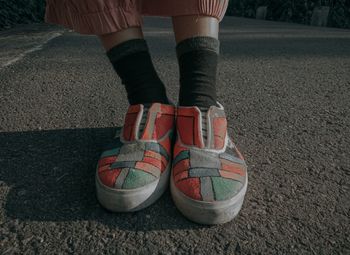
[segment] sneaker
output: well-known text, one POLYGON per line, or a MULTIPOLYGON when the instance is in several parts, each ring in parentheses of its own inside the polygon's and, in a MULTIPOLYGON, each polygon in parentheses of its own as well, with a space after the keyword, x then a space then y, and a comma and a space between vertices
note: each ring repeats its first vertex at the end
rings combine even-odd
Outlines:
POLYGON ((96 176, 97 197, 100 203, 107 209, 116 212, 136 211, 144 208, 150 205, 158 199, 163 193, 167 187, 169 179, 171 162, 172 142, 175 120, 175 106, 157 103, 148 106, 140 104, 130 106, 127 112, 123 128, 116 135, 106 151, 103 152, 98 162, 96 176))
POLYGON ((195 222, 203 224, 220 224, 230 221, 237 215, 241 208, 247 188, 247 167, 243 158, 237 148, 227 134, 227 122, 223 107, 220 105, 219 107, 213 106, 209 108, 206 112, 202 112, 198 107, 178 107, 176 123, 177 137, 173 152, 173 158, 171 180, 171 191, 173 199, 177 207, 186 217, 195 222))

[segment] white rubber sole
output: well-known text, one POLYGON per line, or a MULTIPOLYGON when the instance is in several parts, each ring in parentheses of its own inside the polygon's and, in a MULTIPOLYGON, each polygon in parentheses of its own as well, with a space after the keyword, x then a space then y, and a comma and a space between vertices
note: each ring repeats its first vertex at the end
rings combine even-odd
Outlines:
POLYGON ((170 172, 170 163, 167 168, 161 175, 160 179, 149 184, 143 187, 135 189, 115 189, 108 187, 101 183, 100 179, 98 178, 97 173, 95 178, 96 182, 97 196, 98 200, 103 207, 113 212, 132 212, 140 210, 145 208, 154 203, 158 199, 159 199, 166 189, 168 185, 170 172))
POLYGON ((248 179, 246 179, 245 185, 237 195, 230 200, 213 202, 207 202, 194 200, 190 198, 184 194, 177 188, 173 182, 173 178, 171 178, 170 185, 172 197, 175 204, 181 213, 186 217, 192 221, 198 223, 207 225, 222 224, 231 221, 239 212, 242 206, 244 199, 245 194, 247 190, 248 183, 248 179))

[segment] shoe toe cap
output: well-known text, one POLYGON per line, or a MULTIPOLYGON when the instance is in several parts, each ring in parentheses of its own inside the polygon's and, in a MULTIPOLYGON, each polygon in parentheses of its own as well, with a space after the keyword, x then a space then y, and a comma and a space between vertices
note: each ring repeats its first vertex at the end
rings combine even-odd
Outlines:
POLYGON ((131 168, 121 168, 117 169, 110 169, 103 171, 99 171, 98 177, 102 184, 108 187, 118 189, 135 189, 140 188, 152 183, 158 179, 158 177, 152 174, 139 169, 131 168))
POLYGON ((189 178, 178 181, 176 184, 177 189, 181 191, 185 195, 190 198, 198 201, 202 201, 211 202, 228 200, 236 196, 241 190, 245 184, 239 181, 218 176, 214 176, 212 177, 189 178))

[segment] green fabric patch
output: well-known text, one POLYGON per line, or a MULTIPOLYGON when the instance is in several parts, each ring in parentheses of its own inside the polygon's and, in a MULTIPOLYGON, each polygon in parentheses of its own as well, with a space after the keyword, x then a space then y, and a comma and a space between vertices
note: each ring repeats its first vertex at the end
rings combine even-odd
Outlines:
POLYGON ((120 148, 116 148, 116 149, 109 150, 102 153, 101 158, 106 157, 113 156, 117 156, 115 155, 119 154, 119 152, 120 148))
POLYGON ((218 201, 226 200, 230 199, 241 189, 242 185, 240 182, 233 180, 220 177, 212 177, 213 189, 214 189, 215 199, 218 201))
POLYGON ((132 169, 132 167, 129 171, 129 173, 126 178, 124 182, 123 187, 125 189, 133 189, 141 187, 146 185, 157 179, 153 175, 140 170, 132 169))

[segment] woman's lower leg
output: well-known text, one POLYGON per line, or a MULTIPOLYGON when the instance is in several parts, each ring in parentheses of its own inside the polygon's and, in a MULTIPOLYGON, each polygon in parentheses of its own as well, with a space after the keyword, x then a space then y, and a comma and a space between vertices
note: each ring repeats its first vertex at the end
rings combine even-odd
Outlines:
POLYGON ((190 15, 192 16, 178 16, 172 18, 173 26, 175 34, 176 44, 186 39, 198 36, 202 36, 211 37, 218 39, 219 26, 219 22, 217 18, 206 16, 190 15))
POLYGON ((103 46, 106 50, 107 55, 117 73, 126 89, 129 103, 133 105, 136 104, 148 104, 156 102, 163 103, 168 103, 164 84, 160 79, 153 65, 147 44, 143 37, 143 35, 141 27, 133 27, 113 33, 102 35, 99 36, 103 46))
POLYGON ((113 33, 100 35, 98 36, 102 44, 106 51, 107 51, 121 43, 134 39, 144 39, 143 33, 141 27, 132 27, 113 33))
POLYGON ((183 16, 173 17, 173 27, 177 44, 176 48, 180 71, 180 87, 179 104, 182 106, 197 106, 203 108, 208 108, 213 105, 216 105, 217 98, 216 95, 216 77, 219 52, 219 43, 218 39, 219 25, 219 20, 215 17, 192 15, 194 16, 183 16))

